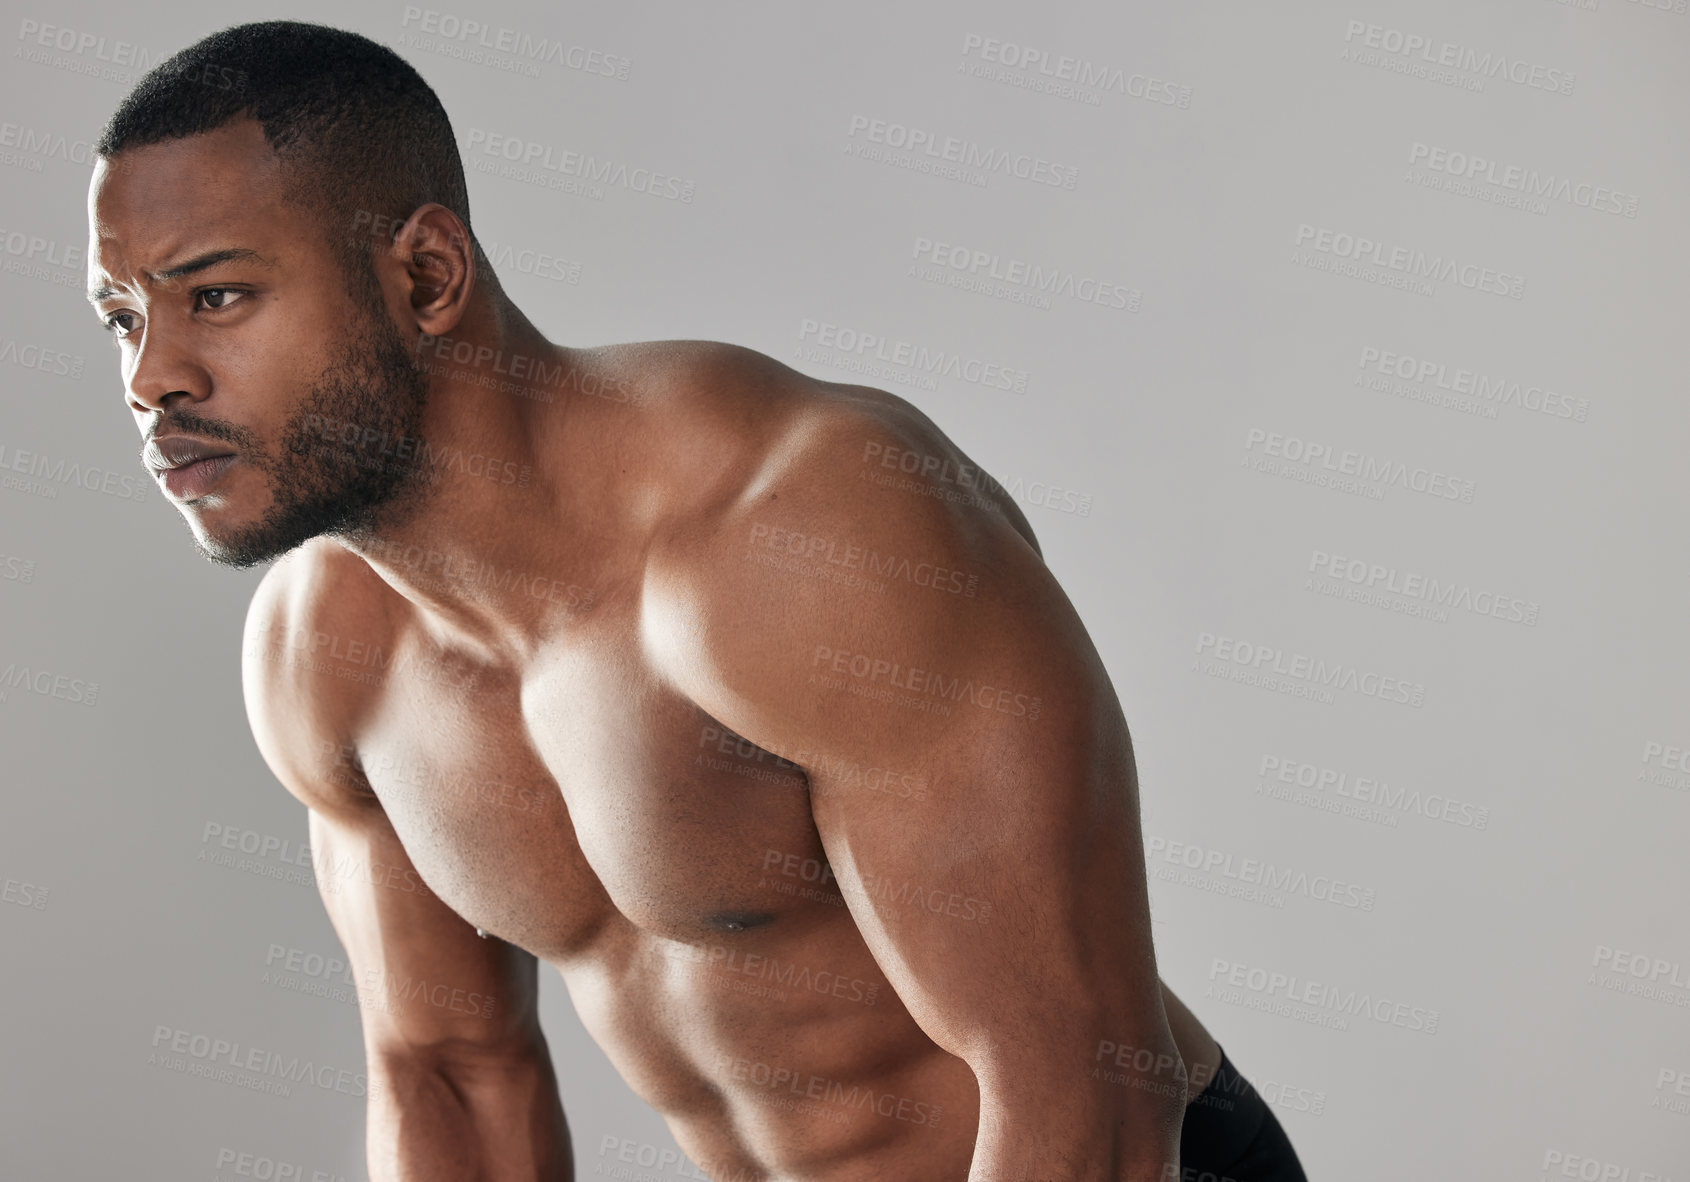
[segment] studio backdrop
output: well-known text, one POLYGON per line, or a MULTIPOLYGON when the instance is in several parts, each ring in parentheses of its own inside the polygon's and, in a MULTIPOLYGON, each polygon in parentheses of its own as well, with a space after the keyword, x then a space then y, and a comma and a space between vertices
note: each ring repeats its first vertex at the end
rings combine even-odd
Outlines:
MULTIPOLYGON (((1315 1179, 1690 1179, 1690 624, 1690 405, 1681 346, 1690 305, 1690 17, 1684 0, 1087 4, 463 3, 238 4, 8 0, 0 107, 0 737, 3 746, 0 1176, 10 1180, 363 1178, 364 1074, 357 992, 317 894, 302 808, 269 773, 251 739, 240 696, 240 625, 259 574, 208 566, 142 466, 113 348, 84 301, 91 141, 144 70, 218 27, 281 16, 334 23, 394 47, 433 85, 454 122, 479 235, 507 291, 552 340, 571 345, 692 337, 745 344, 818 378, 878 386, 914 402, 1017 498, 1109 667, 1135 739, 1160 971, 1270 1101, 1315 1179)), ((542 1009, 582 1177, 698 1177, 579 1026, 560 978, 542 969, 542 1009)))

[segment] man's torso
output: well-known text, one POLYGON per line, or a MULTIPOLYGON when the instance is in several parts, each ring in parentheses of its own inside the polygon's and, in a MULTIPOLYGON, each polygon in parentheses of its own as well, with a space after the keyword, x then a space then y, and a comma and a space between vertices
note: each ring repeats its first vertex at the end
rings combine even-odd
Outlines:
MULTIPOLYGON (((810 810, 806 751, 770 753, 739 737, 668 684, 651 656, 651 620, 642 618, 642 590, 660 539, 733 501, 688 490, 685 441, 731 434, 733 393, 709 389, 694 400, 672 392, 628 415, 655 415, 627 480, 656 488, 647 534, 599 549, 591 566, 493 573, 495 589, 544 598, 549 622, 541 642, 518 661, 496 660, 421 614, 356 556, 322 539, 285 560, 287 579, 313 588, 310 609, 271 621, 264 642, 269 661, 285 661, 320 703, 314 766, 344 792, 376 797, 422 881, 394 880, 390 889, 428 889, 465 920, 558 968, 582 1021, 636 1093, 666 1116, 688 1156, 726 1173, 763 1167, 815 1177, 931 1178, 965 1174, 976 1131, 978 1093, 969 1067, 934 1044, 912 1020, 874 961, 833 882, 810 810)), ((717 357, 697 384, 717 387, 739 366, 757 389, 759 430, 722 461, 749 481, 785 438, 840 401, 773 364, 717 357)), ((990 901, 941 893, 916 880, 872 887, 960 925, 991 923, 990 901)), ((887 400, 849 387, 850 413, 881 417, 923 452, 963 458, 946 439, 887 400)), ((1171 1025, 1188 1069, 1220 1060, 1213 1039, 1163 987, 1171 1025)), ((905 769, 866 766, 840 770, 861 790, 907 796, 930 788, 905 769)), ((770 564, 770 577, 822 577, 774 552, 748 531, 743 561, 770 564)), ((1008 499, 995 510, 1031 533, 1008 499)), ((367 869, 318 865, 318 875, 365 873, 367 869)), ((887 489, 887 513, 908 492, 887 489)))

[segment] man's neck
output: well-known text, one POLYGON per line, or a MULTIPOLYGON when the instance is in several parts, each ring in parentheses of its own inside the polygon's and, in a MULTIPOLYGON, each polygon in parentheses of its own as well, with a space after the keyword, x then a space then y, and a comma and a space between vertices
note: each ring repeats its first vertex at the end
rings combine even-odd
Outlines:
POLYGON ((337 539, 436 625, 495 654, 518 656, 531 651, 564 615, 591 603, 594 559, 582 540, 600 534, 589 490, 609 486, 582 469, 594 450, 579 446, 597 418, 581 351, 550 343, 513 305, 467 317, 451 335, 421 338, 418 355, 431 384, 417 439, 384 445, 398 454, 383 459, 411 467, 410 484, 366 531, 337 539))

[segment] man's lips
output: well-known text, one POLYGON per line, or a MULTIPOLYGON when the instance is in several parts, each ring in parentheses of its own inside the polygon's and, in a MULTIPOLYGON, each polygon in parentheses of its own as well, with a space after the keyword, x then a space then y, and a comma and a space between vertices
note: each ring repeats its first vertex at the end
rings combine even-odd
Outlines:
POLYGON ((228 468, 238 462, 238 456, 227 454, 195 461, 160 472, 160 480, 168 496, 177 501, 187 502, 196 500, 208 494, 219 481, 228 468))
POLYGON ((151 468, 158 472, 182 467, 202 460, 235 455, 235 450, 226 445, 196 439, 188 436, 172 435, 150 439, 143 450, 143 461, 151 468))
POLYGON ((207 494, 237 458, 235 451, 227 445, 197 439, 189 436, 170 435, 150 439, 143 449, 143 460, 158 476, 168 496, 177 501, 192 501, 207 494))

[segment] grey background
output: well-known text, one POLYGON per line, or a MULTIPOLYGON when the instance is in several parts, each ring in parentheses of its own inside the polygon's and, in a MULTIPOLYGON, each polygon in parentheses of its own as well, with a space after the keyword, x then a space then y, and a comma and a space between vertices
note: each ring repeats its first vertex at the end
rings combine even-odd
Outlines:
MULTIPOLYGON (((111 348, 81 300, 87 142, 144 65, 228 23, 284 15, 337 23, 395 46, 436 86, 466 148, 476 128, 683 178, 687 202, 612 185, 583 196, 471 169, 473 219, 484 241, 567 259, 574 283, 501 268, 510 294, 553 339, 573 344, 688 336, 748 344, 822 377, 873 383, 910 397, 1020 497, 1112 672, 1136 737, 1161 969, 1270 1099, 1316 1179, 1528 1178, 1601 1167, 1682 1178, 1690 1171, 1690 940, 1683 917, 1690 770, 1665 766, 1664 749, 1690 747, 1686 662, 1686 404, 1679 351, 1687 308, 1686 12, 1663 1, 1090 5, 1034 13, 1021 4, 466 5, 434 12, 629 59, 626 79, 500 53, 483 62, 400 5, 142 3, 8 5, 1 106, 0 441, 0 666, 98 684, 92 704, 0 685, 3 761, 0 1154, 6 1179, 237 1177, 229 1155, 292 1164, 303 1178, 362 1178, 362 1099, 327 1086, 274 1094, 150 1062, 160 1026, 362 1072, 356 1007, 274 983, 273 948, 340 952, 299 856, 305 812, 269 775, 250 740, 239 694, 239 625, 255 578, 205 566, 155 488, 138 501, 100 491, 103 471, 144 486, 111 348), (923 237, 1140 290, 1136 313, 1059 296, 1042 308, 911 276, 923 237), (993 173, 983 187, 862 157, 859 115, 1076 168, 1072 190, 993 173), (1524 277, 1521 299, 1433 280, 1424 294, 1322 269, 1296 239, 1303 224, 1524 277), (1450 607, 1441 618, 1319 593, 1318 551, 1539 605, 1533 624, 1450 607), (1257 469, 1272 432, 1470 480, 1469 504, 1386 485, 1375 498, 1257 469), (1325 701, 1235 679, 1211 635, 1422 684, 1419 707, 1338 689, 1325 701), (1430 383, 1372 390, 1360 360, 1371 347, 1586 401, 1582 422, 1504 402, 1439 406, 1430 383), (1464 71, 1454 86, 1364 60, 1368 25, 1574 75, 1570 95, 1464 71), (1024 370, 1025 393, 817 352, 810 320, 1024 370), (1583 208, 1571 192, 1520 205, 1497 183, 1454 193, 1412 158, 1418 143, 1621 193, 1630 212, 1583 208), (1275 799, 1266 757, 1454 799, 1483 829, 1397 806, 1346 816, 1336 791, 1275 799), (1341 1030, 1248 985, 1250 968, 1314 980, 1439 1015, 1434 1032, 1353 1015, 1341 1030), (975 36, 1087 59, 1123 87, 1076 98, 1033 90, 1034 69, 980 78, 975 36), (1243 898, 1226 870, 1183 876, 1178 844, 1357 885, 1372 906, 1333 905, 1296 889, 1243 898), (290 845, 234 866, 217 864, 221 835, 290 845), (1128 94, 1147 76, 1187 89, 1183 106, 1128 94), (96 476, 29 477, 24 450, 96 476), (38 43, 45 25, 88 36, 66 52, 38 43)), ((545 974, 544 1015, 583 1174, 615 1171, 615 1147, 674 1145, 579 1028, 560 980, 545 974)))

